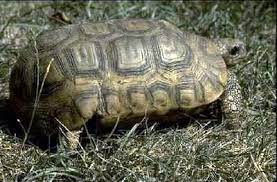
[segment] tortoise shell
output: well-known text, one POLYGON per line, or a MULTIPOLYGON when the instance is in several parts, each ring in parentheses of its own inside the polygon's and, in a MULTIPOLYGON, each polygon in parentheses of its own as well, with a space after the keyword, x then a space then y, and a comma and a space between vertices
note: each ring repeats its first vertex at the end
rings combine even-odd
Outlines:
POLYGON ((189 33, 184 33, 172 24, 162 20, 146 20, 137 19, 133 20, 115 20, 99 23, 89 23, 66 26, 58 29, 44 32, 36 38, 36 46, 32 45, 22 51, 18 61, 14 67, 11 78, 11 98, 18 114, 25 119, 30 118, 37 95, 39 95, 39 103, 36 110, 36 117, 55 118, 59 120, 70 129, 78 129, 91 117, 97 115, 104 125, 114 124, 118 119, 126 121, 147 115, 153 115, 160 116, 177 111, 188 112, 192 109, 208 104, 216 100, 223 93, 227 80, 227 70, 226 65, 215 44, 212 40, 189 33))

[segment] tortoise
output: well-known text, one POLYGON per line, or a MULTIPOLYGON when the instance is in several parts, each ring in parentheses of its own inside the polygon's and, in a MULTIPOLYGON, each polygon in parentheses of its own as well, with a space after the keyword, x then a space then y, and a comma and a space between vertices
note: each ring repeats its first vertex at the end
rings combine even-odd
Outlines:
POLYGON ((170 116, 181 116, 185 113, 196 113, 205 108, 216 101, 220 100, 222 109, 229 124, 239 123, 239 116, 242 110, 241 99, 241 89, 235 74, 228 69, 242 60, 246 55, 245 45, 241 40, 231 38, 211 39, 191 33, 182 31, 172 24, 164 20, 150 20, 136 19, 122 20, 118 19, 95 23, 85 23, 66 26, 43 32, 36 38, 35 44, 30 44, 22 50, 18 59, 12 70, 10 81, 10 99, 17 118, 26 126, 32 124, 36 131, 41 133, 58 131, 58 128, 64 128, 66 141, 69 148, 76 148, 80 132, 85 123, 93 118, 104 127, 112 127, 118 123, 125 124, 139 122, 144 116, 155 118, 159 121, 170 116))

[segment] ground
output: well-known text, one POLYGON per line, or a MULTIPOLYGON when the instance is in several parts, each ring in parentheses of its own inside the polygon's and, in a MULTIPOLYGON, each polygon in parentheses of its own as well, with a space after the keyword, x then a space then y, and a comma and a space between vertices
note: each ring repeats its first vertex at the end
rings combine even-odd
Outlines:
POLYGON ((247 57, 243 63, 232 68, 237 75, 243 90, 245 118, 241 121, 243 128, 236 130, 225 130, 220 124, 210 125, 216 119, 212 118, 199 119, 195 118, 186 127, 176 124, 164 128, 150 127, 143 130, 132 129, 109 137, 105 135, 90 137, 84 148, 69 153, 65 152, 48 152, 29 144, 22 147, 22 140, 11 134, 5 122, 4 115, 0 115, 0 181, 50 181, 54 180, 79 181, 276 181, 276 62, 275 42, 276 38, 276 3, 272 1, 202 2, 198 1, 190 2, 160 2, 156 1, 136 2, 110 2, 106 1, 98 2, 73 3, 67 2, 62 3, 8 2, 2 1, 0 5, 0 85, 2 95, 8 94, 2 84, 7 81, 10 70, 16 59, 18 48, 22 47, 40 32, 50 28, 62 26, 69 23, 94 22, 105 20, 121 18, 151 18, 164 19, 176 25, 182 30, 213 38, 223 37, 238 38, 246 43, 248 52, 247 57), (51 16, 58 12, 59 16, 51 16))

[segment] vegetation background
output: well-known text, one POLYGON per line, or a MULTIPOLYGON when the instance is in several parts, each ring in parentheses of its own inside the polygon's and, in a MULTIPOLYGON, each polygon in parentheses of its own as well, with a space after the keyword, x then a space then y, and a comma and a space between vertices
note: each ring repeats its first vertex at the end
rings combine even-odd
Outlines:
POLYGON ((161 129, 151 127, 141 131, 133 129, 121 134, 117 134, 112 137, 103 136, 90 138, 90 142, 82 149, 69 153, 63 152, 51 153, 44 151, 33 145, 25 146, 21 151, 21 144, 22 140, 11 134, 4 120, 4 115, 0 115, 0 181, 55 181, 59 180, 74 181, 276 181, 276 62, 276 3, 272 1, 198 1, 188 2, 174 1, 170 2, 162 1, 136 1, 64 2, 9 2, 1 1, 0 6, 0 87, 2 96, 7 97, 7 87, 5 87, 11 67, 16 60, 17 50, 28 43, 28 38, 34 37, 43 30, 61 26, 70 23, 93 22, 122 18, 147 18, 164 19, 176 25, 182 30, 213 38, 222 37, 239 38, 247 44, 248 54, 245 62, 232 68, 237 73, 241 86, 243 87, 244 107, 247 117, 242 121, 243 127, 239 130, 224 130, 221 125, 214 125, 210 127, 205 127, 212 119, 197 119, 186 127, 175 125, 161 129))

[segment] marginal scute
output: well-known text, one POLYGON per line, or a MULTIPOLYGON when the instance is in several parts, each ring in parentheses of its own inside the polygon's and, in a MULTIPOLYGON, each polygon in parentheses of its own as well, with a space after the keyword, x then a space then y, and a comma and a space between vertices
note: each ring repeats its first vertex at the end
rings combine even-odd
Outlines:
POLYGON ((223 87, 221 86, 220 88, 220 85, 216 85, 212 84, 212 81, 207 81, 205 84, 204 88, 205 92, 205 97, 206 101, 212 102, 213 101, 217 98, 218 98, 221 92, 220 93, 221 89, 223 92, 223 87))
POLYGON ((194 91, 192 90, 181 89, 179 90, 178 91, 178 98, 177 102, 179 105, 179 107, 183 108, 183 109, 192 107, 196 107, 193 105, 194 91))
POLYGON ((128 88, 127 89, 127 97, 129 101, 131 109, 134 114, 141 113, 145 113, 148 107, 148 100, 145 87, 136 85, 133 85, 128 88))
POLYGON ((55 53, 53 55, 54 60, 54 64, 58 69, 61 74, 65 77, 72 77, 73 73, 69 63, 74 61, 74 59, 71 55, 71 52, 68 50, 66 49, 61 52, 55 53))
POLYGON ((98 97, 95 93, 95 95, 86 94, 88 95, 83 95, 79 97, 75 98, 75 104, 81 116, 87 119, 90 119, 96 111, 96 110, 98 106, 98 97))
POLYGON ((101 89, 99 84, 96 80, 92 80, 89 78, 76 78, 74 81, 75 85, 74 96, 74 100, 78 110, 85 119, 88 116, 92 113, 94 115, 99 109, 103 110, 103 103, 101 99, 101 89), (84 101, 87 100, 87 102, 84 101))
POLYGON ((176 26, 169 22, 164 20, 159 20, 158 23, 162 28, 163 29, 164 29, 168 32, 170 32, 174 34, 179 37, 181 38, 179 39, 184 39, 186 36, 187 35, 183 33, 180 29, 176 28, 176 26))
POLYGON ((107 95, 105 96, 106 110, 109 115, 118 115, 120 112, 122 106, 121 105, 118 95, 112 94, 107 95))
POLYGON ((112 31, 109 26, 109 24, 105 23, 96 23, 98 24, 84 23, 86 24, 81 24, 80 27, 81 31, 85 33, 86 34, 90 35, 94 35, 98 36, 111 34, 112 32, 112 31))
POLYGON ((133 31, 138 32, 142 32, 143 34, 143 32, 151 29, 152 27, 149 21, 146 21, 141 19, 138 19, 134 20, 129 20, 123 21, 120 23, 123 29, 131 32, 133 31))
POLYGON ((133 113, 142 113, 146 111, 147 106, 147 102, 146 97, 144 93, 140 93, 138 92, 136 93, 131 93, 130 96, 130 100, 131 106, 133 113))
POLYGON ((163 82, 164 81, 159 81, 155 81, 148 85, 148 89, 151 95, 153 101, 153 106, 158 114, 162 114, 166 113, 171 106, 171 85, 168 83, 163 82))
MULTIPOLYGON (((53 60, 53 63, 52 61, 50 67, 49 72, 46 79, 48 81, 46 82, 53 83, 58 82, 63 80, 64 79, 64 75, 61 71, 58 64, 57 60, 54 60, 56 59, 50 56, 51 57, 46 59, 53 60)), ((50 61, 46 64, 47 65, 42 68, 45 69, 48 65, 49 67, 50 61)))
POLYGON ((193 104, 195 96, 194 93, 195 92, 194 87, 194 78, 190 75, 186 75, 180 83, 175 86, 176 96, 176 103, 182 108, 192 107, 194 103, 193 104))
POLYGON ((221 72, 218 74, 218 78, 223 87, 225 87, 227 85, 226 80, 228 80, 228 73, 226 72, 221 72))
POLYGON ((197 104, 200 105, 204 103, 206 103, 205 96, 204 88, 203 84, 201 84, 198 80, 194 79, 194 94, 195 102, 198 102, 194 104, 196 105, 194 106, 197 106, 197 104))
POLYGON ((53 30, 49 30, 42 33, 37 37, 36 41, 38 50, 41 51, 46 51, 50 49, 52 49, 56 46, 62 41, 68 39, 70 36, 70 32, 71 34, 70 28, 58 28, 60 29, 53 30))
POLYGON ((57 117, 53 118, 57 121, 55 122, 61 123, 69 130, 75 130, 77 129, 85 123, 85 118, 84 118, 77 112, 75 107, 64 106, 60 108, 57 108, 55 116, 57 117))
POLYGON ((157 107, 158 114, 159 112, 163 113, 166 113, 168 110, 170 106, 170 99, 171 99, 168 94, 165 90, 158 90, 152 93, 153 101, 153 105, 156 109, 157 107))

